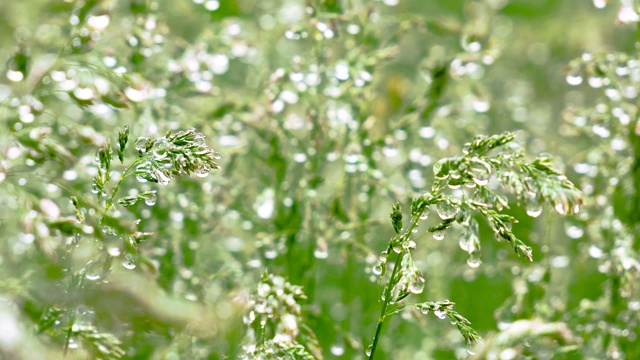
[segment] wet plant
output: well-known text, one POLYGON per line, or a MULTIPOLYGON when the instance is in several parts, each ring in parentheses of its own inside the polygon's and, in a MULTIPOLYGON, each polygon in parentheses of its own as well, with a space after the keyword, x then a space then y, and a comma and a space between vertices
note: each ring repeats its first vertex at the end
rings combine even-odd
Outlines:
POLYGON ((431 206, 435 207, 441 221, 426 230, 437 240, 443 240, 445 231, 457 223, 465 229, 459 240, 460 248, 468 254, 467 263, 472 269, 481 265, 481 249, 477 218, 484 218, 494 232, 496 240, 508 242, 517 255, 533 261, 532 249, 516 236, 512 231, 513 224, 517 223, 517 219, 501 212, 509 205, 508 199, 496 191, 499 186, 516 196, 517 203, 524 204, 530 216, 538 217, 545 202, 551 204, 560 215, 577 214, 583 201, 581 192, 566 177, 551 166, 551 158, 547 155, 542 155, 531 161, 526 160, 512 133, 489 136, 477 136, 471 141, 465 144, 462 156, 442 159, 434 164, 433 170, 436 181, 429 192, 412 199, 409 223, 403 228, 403 215, 399 204, 394 205, 390 217, 396 235, 389 242, 388 246, 380 255, 380 260, 372 272, 380 276, 382 305, 372 344, 365 351, 369 359, 373 359, 381 336, 381 330, 388 316, 412 307, 424 314, 431 312, 441 319, 448 317, 458 328, 470 350, 480 339, 479 335, 472 329, 468 320, 452 309, 454 303, 448 300, 437 302, 425 302, 409 305, 400 302, 410 295, 423 293, 425 286, 425 278, 422 271, 413 260, 412 253, 416 248, 420 222, 428 219, 431 206))
POLYGON ((307 299, 300 286, 293 285, 282 277, 264 273, 255 293, 250 301, 248 313, 244 317, 243 321, 248 327, 243 344, 243 352, 240 356, 241 359, 254 359, 258 360, 275 358, 284 359, 322 359, 321 351, 314 333, 305 323, 302 313, 301 302, 307 299))
MULTIPOLYGON (((114 186, 112 179, 114 172, 114 151, 120 163, 124 164, 129 143, 129 129, 126 125, 122 130, 118 131, 115 152, 112 148, 110 140, 96 152, 97 174, 93 180, 92 192, 96 194, 97 203, 85 195, 79 194, 71 199, 76 211, 76 219, 59 219, 49 224, 50 228, 54 229, 71 238, 60 260, 60 265, 68 275, 63 281, 67 294, 80 293, 109 282, 109 275, 112 271, 113 260, 118 259, 124 269, 132 270, 143 264, 147 271, 157 271, 156 265, 139 251, 140 245, 151 237, 153 233, 138 231, 139 219, 124 219, 116 205, 126 209, 142 201, 148 206, 155 206, 157 199, 157 190, 140 191, 135 195, 117 197, 122 184, 129 176, 134 176, 139 183, 154 183, 166 185, 177 177, 193 175, 203 177, 219 167, 215 160, 221 157, 204 142, 204 135, 194 129, 174 132, 170 131, 164 136, 153 139, 141 137, 135 142, 136 158, 120 174, 114 186), (83 265, 75 252, 81 246, 95 249, 90 260, 83 265)), ((125 353, 118 338, 111 334, 98 331, 95 326, 95 312, 76 296, 62 299, 44 310, 37 324, 38 332, 47 334, 54 338, 64 338, 64 352, 79 347, 81 342, 98 359, 120 359, 125 353)))
POLYGON ((636 357, 638 326, 637 205, 637 57, 630 44, 638 16, 630 1, 592 1, 541 2, 498 0, 429 1, 415 0, 195 0, 191 1, 33 0, 0 2, 0 277, 0 359, 55 358, 363 358, 376 333, 375 358, 424 359, 479 358, 636 357), (563 173, 587 194, 578 214, 566 220, 554 214, 574 214, 581 197, 563 173), (214 176, 199 178, 218 167, 218 154, 204 143, 224 154, 223 169, 214 176), (558 73, 577 50, 587 52, 558 73), (478 138, 461 146, 476 135, 507 131, 515 132, 478 138), (565 123, 557 120, 566 100, 565 123), (578 15, 582 21, 557 29, 578 15), (394 204, 390 228, 387 207, 394 204), (446 320, 433 322, 424 312, 446 320), (485 343, 472 346, 481 334, 485 343))

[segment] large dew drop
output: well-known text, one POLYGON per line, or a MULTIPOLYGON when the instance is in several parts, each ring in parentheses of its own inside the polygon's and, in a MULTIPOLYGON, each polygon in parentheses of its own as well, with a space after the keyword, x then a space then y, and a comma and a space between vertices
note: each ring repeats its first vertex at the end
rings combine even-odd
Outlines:
POLYGON ((468 172, 474 182, 479 186, 484 186, 488 184, 490 178, 491 172, 491 168, 489 164, 482 160, 478 159, 473 159, 469 165, 468 172))
POLYGON ((434 239, 439 241, 443 240, 445 236, 445 232, 442 230, 436 230, 438 231, 434 231, 433 234, 434 239))
POLYGON ((451 219, 457 214, 458 210, 456 206, 451 203, 447 201, 443 201, 439 203, 438 203, 436 207, 439 216, 444 220, 451 219))
POLYGON ((419 217, 420 220, 427 220, 430 214, 430 208, 428 207, 426 207, 422 214, 419 217))
POLYGON ((157 160, 161 160, 167 157, 168 155, 168 141, 164 138, 160 138, 155 141, 152 151, 154 156, 157 160))
POLYGON ((340 344, 335 344, 330 347, 330 351, 332 355, 337 356, 341 356, 344 354, 345 350, 344 345, 340 344))
POLYGON ((147 152, 146 151, 146 147, 148 140, 148 138, 144 137, 140 137, 136 140, 135 145, 135 149, 140 152, 143 153, 147 152))
POLYGON ((104 275, 103 272, 102 266, 103 265, 98 262, 91 260, 86 265, 84 270, 86 279, 94 281, 98 280, 104 275))
POLYGON ((125 254, 122 264, 124 268, 131 270, 136 268, 136 264, 135 264, 133 256, 131 254, 127 253, 128 254, 125 254))
POLYGON ((417 277, 411 281, 408 287, 409 292, 413 293, 414 294, 419 294, 423 292, 425 286, 425 282, 424 278, 421 277, 417 277))
POLYGON ((383 268, 381 263, 379 263, 375 265, 372 270, 373 274, 379 276, 382 272, 383 268))
POLYGON ((567 83, 572 86, 576 86, 581 84, 583 82, 583 78, 581 76, 577 75, 567 75, 566 78, 567 83))
POLYGON ((527 214, 528 215, 532 217, 537 217, 542 213, 543 207, 541 202, 536 198, 528 198, 526 201, 525 209, 527 214))
POLYGON ((482 262, 479 256, 470 254, 467 260, 467 265, 472 268, 476 268, 480 266, 482 262))

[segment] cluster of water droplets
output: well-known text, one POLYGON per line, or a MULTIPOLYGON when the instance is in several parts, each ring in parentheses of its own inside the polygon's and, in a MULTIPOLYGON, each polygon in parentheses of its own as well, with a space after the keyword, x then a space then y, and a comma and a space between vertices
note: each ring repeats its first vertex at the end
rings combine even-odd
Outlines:
POLYGON ((638 95, 638 85, 640 82, 640 62, 634 59, 629 59, 626 54, 611 53, 595 56, 589 53, 584 53, 581 58, 570 63, 567 71, 566 80, 569 85, 576 86, 581 85, 586 77, 586 84, 595 89, 604 88, 604 95, 612 101, 620 101, 623 99, 635 99, 638 95), (614 69, 605 73, 600 69, 614 69))
POLYGON ((291 284, 282 277, 271 275, 264 275, 250 301, 250 309, 243 318, 244 324, 250 327, 245 337, 243 349, 248 354, 258 351, 264 351, 264 349, 258 349, 258 334, 264 333, 264 329, 269 322, 275 333, 269 341, 277 345, 295 345, 299 331, 298 324, 300 323, 301 307, 298 302, 305 298, 301 288, 291 284))
POLYGON ((429 302, 419 303, 415 305, 420 312, 425 315, 429 314, 429 312, 433 311, 434 315, 440 319, 446 319, 448 311, 452 309, 453 304, 448 300, 438 302, 429 302))
POLYGON ((397 302, 400 296, 405 293, 419 294, 423 292, 425 285, 425 280, 420 270, 413 260, 410 252, 406 252, 403 257, 400 263, 401 268, 400 270, 401 278, 392 290, 391 299, 389 299, 389 303, 393 303, 397 302))
POLYGON ((22 129, 25 124, 29 124, 34 121, 36 116, 42 113, 44 109, 43 103, 32 95, 26 95, 21 97, 12 97, 6 100, 9 105, 17 110, 18 118, 19 122, 12 124, 12 128, 17 131, 22 129))

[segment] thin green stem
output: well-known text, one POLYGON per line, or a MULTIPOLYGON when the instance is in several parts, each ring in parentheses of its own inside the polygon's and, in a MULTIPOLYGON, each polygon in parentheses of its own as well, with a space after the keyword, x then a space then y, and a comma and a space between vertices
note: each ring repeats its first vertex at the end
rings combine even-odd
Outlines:
POLYGON ((109 210, 113 204, 113 200, 118 191, 121 184, 127 176, 129 176, 131 171, 135 166, 139 164, 142 158, 139 158, 131 164, 120 177, 120 178, 113 189, 111 194, 107 200, 105 206, 105 210, 109 210))
POLYGON ((381 330, 387 315, 386 311, 389 304, 391 298, 391 294, 393 287, 393 280, 397 274, 398 270, 400 267, 398 263, 405 251, 403 249, 397 256, 394 265, 390 279, 385 286, 384 294, 383 299, 383 305, 379 316, 373 341, 371 347, 371 351, 369 354, 369 360, 373 359, 378 342, 380 338, 381 330))
MULTIPOLYGON (((398 254, 395 260, 393 269, 389 279, 385 286, 383 294, 383 303, 377 323, 374 337, 368 359, 371 360, 374 358, 375 351, 380 338, 382 327, 387 316, 387 307, 389 306, 391 299, 391 294, 394 287, 397 283, 395 280, 400 267, 401 267, 399 263, 407 250, 402 249, 398 254)), ((412 217, 409 228, 402 236, 402 242, 407 241, 418 224, 420 217, 426 208, 419 213, 412 217)), ((393 251, 391 246, 389 251, 393 251)), ((387 260, 389 256, 388 252, 387 260)))

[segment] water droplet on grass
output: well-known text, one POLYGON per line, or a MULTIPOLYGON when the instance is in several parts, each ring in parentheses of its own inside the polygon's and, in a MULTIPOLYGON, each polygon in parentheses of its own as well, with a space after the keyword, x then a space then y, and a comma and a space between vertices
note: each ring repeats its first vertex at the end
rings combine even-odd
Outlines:
POLYGON ((479 256, 470 254, 467 260, 467 265, 472 268, 476 268, 480 266, 482 262, 479 256))
POLYGON ((102 276, 103 275, 102 270, 102 264, 99 263, 95 261, 91 260, 86 265, 84 270, 85 272, 85 277, 89 280, 96 281, 94 280, 99 280, 102 276))
POLYGON ((379 275, 382 273, 383 268, 381 263, 379 263, 375 265, 372 270, 373 274, 378 276, 379 275))
POLYGON ((447 201, 443 201, 439 203, 438 203, 436 207, 436 209, 440 217, 444 220, 451 219, 457 214, 458 210, 458 208, 449 202, 447 201))
POLYGON ((146 147, 148 140, 146 137, 140 137, 136 140, 135 145, 135 149, 140 152, 142 153, 146 152, 146 147))
POLYGON ((127 269, 131 270, 136 268, 136 263, 135 265, 134 259, 132 254, 126 253, 122 262, 123 267, 124 267, 127 269))
POLYGON ((156 192, 154 191, 152 191, 141 195, 144 199, 146 205, 151 206, 155 205, 157 200, 156 192))
POLYGON ((345 350, 344 346, 340 344, 335 344, 330 347, 330 351, 332 355, 337 356, 341 356, 344 354, 345 350))
POLYGON ((317 247, 314 251, 314 257, 318 259, 326 259, 328 256, 328 251, 325 247, 324 249, 319 247, 317 247))
POLYGON ((566 215, 568 211, 568 206, 564 201, 563 203, 562 201, 555 204, 555 210, 561 215, 566 215))
POLYGON ((604 253, 603 250, 598 247, 594 245, 592 245, 589 249, 589 255, 593 258, 597 259, 601 257, 604 253))
POLYGON ((528 198, 526 201, 525 209, 527 214, 528 215, 532 217, 537 217, 542 213, 543 207, 541 202, 536 198, 528 198))
POLYGON ((468 172, 472 179, 476 184, 480 186, 484 186, 488 184, 491 173, 491 168, 489 164, 479 159, 474 159, 469 165, 468 172))
POLYGON ((424 304, 422 304, 419 309, 422 314, 427 315, 429 313, 430 309, 428 305, 424 304))
POLYGON ((581 84, 583 80, 584 79, 580 76, 578 75, 567 75, 566 78, 567 83, 572 86, 576 86, 581 84))
POLYGON ((419 294, 423 292, 425 286, 425 282, 424 278, 420 277, 418 277, 409 284, 408 291, 414 294, 419 294))

